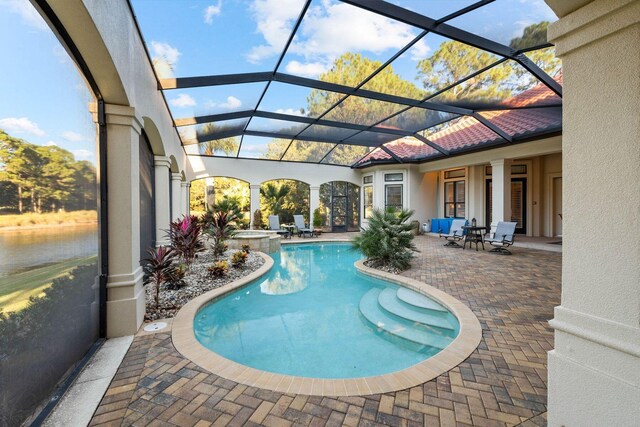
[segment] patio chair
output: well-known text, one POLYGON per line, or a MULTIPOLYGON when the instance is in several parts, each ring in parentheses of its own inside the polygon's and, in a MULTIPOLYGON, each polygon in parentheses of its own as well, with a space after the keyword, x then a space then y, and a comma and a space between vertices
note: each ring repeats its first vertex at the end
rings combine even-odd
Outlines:
POLYGON ((279 217, 276 215, 271 215, 268 217, 269 223, 269 229, 277 232, 277 234, 282 236, 285 238, 290 238, 291 234, 288 230, 281 228, 279 220, 279 217))
POLYGON ((300 236, 304 237, 308 234, 311 238, 314 234, 312 230, 306 226, 303 215, 293 215, 294 219, 295 225, 298 231, 298 235, 300 238, 300 236))
POLYGON ((506 222, 500 221, 497 225, 496 229, 492 237, 491 236, 485 239, 485 241, 491 244, 494 248, 489 252, 492 252, 504 255, 511 255, 512 253, 506 248, 510 246, 514 243, 516 224, 516 222, 506 222))
POLYGON ((443 246, 454 247, 462 247, 457 243, 464 238, 464 235, 462 227, 466 225, 466 220, 462 219, 453 220, 448 234, 444 234, 440 233, 439 236, 440 238, 444 237, 448 242, 443 246))

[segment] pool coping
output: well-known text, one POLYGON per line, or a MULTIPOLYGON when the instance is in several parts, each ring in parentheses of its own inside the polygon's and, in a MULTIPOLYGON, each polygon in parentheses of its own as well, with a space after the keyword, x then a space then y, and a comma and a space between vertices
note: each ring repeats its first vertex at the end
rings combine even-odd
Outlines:
MULTIPOLYGON (((223 357, 202 345, 195 337, 193 325, 196 314, 203 306, 229 292, 247 285, 267 273, 272 267, 274 263, 273 259, 265 253, 255 251, 266 261, 259 269, 240 279, 196 297, 181 308, 173 320, 172 333, 173 344, 179 353, 205 370, 235 382, 247 385, 285 393, 321 396, 358 396, 390 392, 407 389, 427 382, 448 371, 463 362, 479 345, 482 335, 481 326, 477 318, 467 306, 452 296, 425 283, 370 268, 364 265, 363 260, 356 261, 354 265, 358 272, 403 286, 431 297, 445 306, 456 316, 460 324, 459 334, 447 347, 435 355, 417 364, 399 371, 378 376, 347 379, 326 379, 302 377, 268 372, 246 366, 223 357)), ((333 239, 328 241, 314 239, 314 243, 337 242, 333 239)))

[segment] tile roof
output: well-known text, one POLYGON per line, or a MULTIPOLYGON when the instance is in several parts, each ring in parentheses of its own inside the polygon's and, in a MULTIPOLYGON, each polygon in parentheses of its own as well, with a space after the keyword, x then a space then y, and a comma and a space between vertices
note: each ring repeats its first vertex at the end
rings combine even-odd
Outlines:
MULTIPOLYGON (((532 88, 504 101, 502 105, 521 109, 485 111, 479 114, 490 121, 508 135, 516 138, 539 133, 560 130, 562 125, 562 119, 560 103, 561 99, 545 85, 541 83, 532 88), (536 105, 559 105, 553 107, 535 108, 536 105)), ((464 116, 427 130, 425 135, 431 142, 451 152, 455 152, 480 145, 485 145, 503 142, 502 138, 471 116, 464 116)), ((405 137, 383 145, 401 159, 406 160, 426 159, 438 156, 439 152, 426 144, 412 137, 405 137)), ((356 165, 360 165, 374 161, 392 160, 391 156, 381 149, 375 149, 356 165)), ((562 72, 554 78, 562 85, 562 72)))

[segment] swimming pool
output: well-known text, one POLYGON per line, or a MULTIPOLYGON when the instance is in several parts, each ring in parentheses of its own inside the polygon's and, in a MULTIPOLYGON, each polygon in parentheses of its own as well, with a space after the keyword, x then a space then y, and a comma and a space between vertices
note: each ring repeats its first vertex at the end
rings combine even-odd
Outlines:
POLYGON ((398 371, 414 365, 438 353, 456 338, 460 327, 457 319, 443 306, 425 296, 393 284, 358 273, 353 264, 362 256, 347 243, 286 244, 279 253, 273 254, 274 266, 268 273, 259 279, 204 306, 196 313, 193 325, 194 335, 203 346, 228 359, 264 371, 295 376, 331 379, 369 377, 398 371))

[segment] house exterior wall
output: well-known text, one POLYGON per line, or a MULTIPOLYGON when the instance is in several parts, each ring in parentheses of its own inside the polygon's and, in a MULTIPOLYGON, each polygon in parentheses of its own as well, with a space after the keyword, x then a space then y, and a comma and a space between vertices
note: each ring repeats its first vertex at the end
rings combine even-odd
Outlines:
POLYGON ((563 204, 565 221, 563 231, 562 300, 550 324, 555 330, 555 345, 548 358, 549 373, 548 426, 574 425, 633 426, 640 420, 640 260, 640 240, 633 237, 640 224, 640 145, 638 141, 640 130, 640 0, 595 0, 563 16, 570 1, 546 0, 562 18, 549 26, 549 40, 556 44, 557 55, 562 59, 564 68, 563 147, 563 204))

